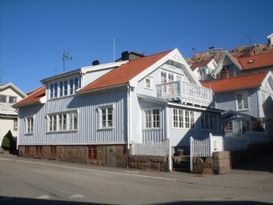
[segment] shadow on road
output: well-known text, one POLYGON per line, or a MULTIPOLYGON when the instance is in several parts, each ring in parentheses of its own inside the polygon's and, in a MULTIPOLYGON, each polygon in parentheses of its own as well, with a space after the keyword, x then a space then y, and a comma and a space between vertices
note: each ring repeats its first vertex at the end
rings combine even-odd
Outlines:
MULTIPOLYGON (((101 203, 84 202, 66 201, 53 200, 37 199, 24 198, 12 197, 4 197, 0 196, 0 204, 3 205, 16 205, 20 204, 35 205, 86 205, 99 204, 103 204, 101 203)), ((269 205, 269 203, 258 202, 252 201, 175 201, 177 202, 161 203, 159 204, 162 205, 173 205, 177 204, 188 205, 211 205, 209 204, 216 205, 226 205, 230 204, 235 205, 269 205)))
MULTIPOLYGON (((269 172, 273 173, 273 151, 269 152, 267 152, 257 157, 252 157, 244 162, 237 163, 236 166, 232 167, 235 169, 245 170, 260 171, 269 172)), ((248 156, 244 157, 247 158, 247 157, 248 156)))

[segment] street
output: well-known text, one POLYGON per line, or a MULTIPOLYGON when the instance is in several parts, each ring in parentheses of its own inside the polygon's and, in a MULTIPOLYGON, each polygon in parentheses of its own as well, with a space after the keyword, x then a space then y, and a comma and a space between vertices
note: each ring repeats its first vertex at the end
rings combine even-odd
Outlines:
POLYGON ((63 162, 42 160, 21 158, 17 157, 6 157, 0 155, 0 204, 17 204, 21 203, 28 204, 81 204, 80 201, 84 204, 269 204, 273 203, 273 172, 268 172, 256 171, 234 170, 229 174, 223 175, 203 176, 186 173, 171 172, 173 173, 113 168, 76 164, 63 162))

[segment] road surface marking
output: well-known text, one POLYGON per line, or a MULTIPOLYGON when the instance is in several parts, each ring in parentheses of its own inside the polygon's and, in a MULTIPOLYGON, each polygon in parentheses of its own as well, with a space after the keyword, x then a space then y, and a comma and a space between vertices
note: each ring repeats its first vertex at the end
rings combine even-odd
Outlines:
POLYGON ((72 199, 77 198, 85 198, 85 196, 80 194, 74 194, 68 197, 68 198, 72 199))
POLYGON ((41 195, 35 198, 39 199, 50 199, 50 196, 48 195, 41 195))

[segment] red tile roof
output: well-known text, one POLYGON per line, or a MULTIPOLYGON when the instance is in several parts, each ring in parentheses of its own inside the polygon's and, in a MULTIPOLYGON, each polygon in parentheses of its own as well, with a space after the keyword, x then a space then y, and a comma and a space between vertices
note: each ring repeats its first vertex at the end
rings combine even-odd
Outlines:
POLYGON ((203 60, 201 61, 193 62, 190 66, 191 69, 193 70, 198 67, 203 67, 207 66, 207 64, 212 60, 203 60))
POLYGON ((273 67, 273 52, 268 52, 270 53, 266 53, 254 56, 246 57, 238 57, 237 59, 240 63, 242 66, 243 70, 255 69, 258 68, 273 67))
POLYGON ((160 59, 169 53, 171 52, 169 51, 165 51, 167 52, 163 52, 155 54, 129 61, 128 63, 123 64, 117 68, 116 68, 97 79, 86 86, 81 90, 80 89, 80 93, 83 93, 88 92, 92 90, 97 90, 111 87, 124 85, 128 84, 130 80, 143 71, 152 65, 160 59))
POLYGON ((260 73, 249 75, 241 76, 227 79, 219 80, 215 80, 202 82, 202 84, 204 87, 211 88, 214 92, 215 93, 221 93, 235 91, 243 90, 247 89, 256 88, 260 86, 263 80, 267 74, 267 72, 262 72, 264 73, 260 73))
POLYGON ((39 87, 41 88, 36 89, 33 91, 26 97, 20 101, 12 106, 16 108, 25 106, 29 105, 36 104, 40 103, 40 98, 44 96, 45 96, 45 88, 43 87, 39 87))

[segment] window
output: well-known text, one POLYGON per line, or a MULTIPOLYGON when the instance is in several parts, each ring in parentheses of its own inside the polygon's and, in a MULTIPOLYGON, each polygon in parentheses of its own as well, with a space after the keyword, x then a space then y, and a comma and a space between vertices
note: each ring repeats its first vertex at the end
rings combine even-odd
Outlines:
POLYGON ((193 128, 194 126, 195 121, 194 116, 194 111, 190 110, 176 109, 174 107, 173 112, 173 127, 176 128, 193 128))
POLYGON ((78 85, 80 84, 79 79, 77 76, 75 79, 74 77, 74 86, 75 84, 74 89, 74 94, 80 86, 78 85))
POLYGON ((16 103, 17 101, 17 97, 13 96, 9 96, 9 103, 16 103))
POLYGON ((58 86, 57 82, 55 83, 54 84, 54 98, 58 97, 58 86))
POLYGON ((7 96, 3 95, 0 95, 0 102, 5 103, 7 102, 7 96))
POLYGON ((55 132, 70 131, 74 131, 78 129, 78 116, 77 112, 67 112, 69 113, 52 114, 48 116, 48 132, 55 132))
POLYGON ((201 116, 201 129, 212 130, 218 130, 219 128, 219 116, 217 114, 211 113, 202 113, 201 116))
POLYGON ((248 94, 246 93, 237 93, 236 96, 237 106, 237 110, 247 110, 249 108, 248 99, 248 94))
POLYGON ((225 122, 224 125, 224 131, 227 132, 232 132, 233 128, 233 126, 232 121, 228 121, 230 122, 225 122))
POLYGON ((67 96, 68 94, 68 87, 67 80, 65 80, 64 83, 64 96, 67 96))
POLYGON ((113 106, 109 106, 105 107, 99 108, 99 114, 100 128, 112 128, 113 126, 113 106))
POLYGON ((73 79, 70 79, 70 95, 74 94, 74 83, 73 79))
POLYGON ((54 92, 54 84, 50 84, 50 98, 53 98, 54 92))
POLYGON ((59 131, 63 131, 67 130, 67 125, 66 127, 67 123, 66 119, 67 120, 66 114, 60 114, 59 116, 58 114, 59 120, 59 131))
POLYGON ((59 86, 60 87, 59 92, 60 90, 59 96, 62 97, 63 95, 63 81, 60 81, 59 86))
POLYGON ((33 116, 29 117, 27 117, 26 120, 26 133, 29 134, 33 133, 33 123, 34 119, 33 121, 33 116))
POLYGON ((165 72, 161 72, 161 82, 162 84, 167 83, 167 73, 165 72))
POLYGON ((149 129, 160 128, 160 113, 159 109, 148 109, 150 110, 145 110, 144 113, 144 124, 146 129, 149 129))
POLYGON ((18 129, 18 120, 16 118, 14 121, 14 131, 17 131, 18 129))
POLYGON ((146 78, 145 79, 145 86, 144 87, 148 89, 152 89, 152 79, 148 77, 146 78))

